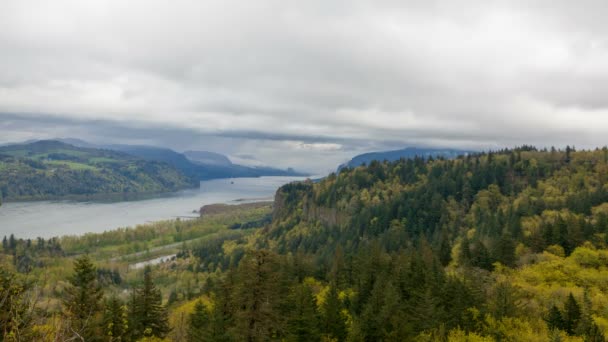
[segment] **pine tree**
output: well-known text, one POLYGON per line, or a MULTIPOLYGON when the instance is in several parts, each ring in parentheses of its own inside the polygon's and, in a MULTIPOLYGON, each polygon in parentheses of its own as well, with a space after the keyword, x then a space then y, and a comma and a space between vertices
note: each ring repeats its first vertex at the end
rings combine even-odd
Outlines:
POLYGON ((449 241, 447 237, 447 233, 443 233, 441 237, 440 247, 439 252, 439 259, 442 265, 443 266, 447 266, 451 260, 451 246, 449 241))
POLYGON ((126 341, 128 325, 127 308, 119 298, 115 296, 113 296, 106 302, 103 322, 104 330, 104 334, 108 337, 109 341, 126 341))
POLYGON ((11 234, 9 238, 8 248, 13 251, 15 251, 17 244, 17 242, 15 238, 14 234, 11 234))
POLYGON ((509 233, 506 233, 501 236, 496 245, 494 251, 495 255, 495 259, 504 265, 511 267, 515 266, 516 259, 515 254, 515 249, 516 247, 515 242, 512 238, 509 233))
POLYGON ((288 340, 298 342, 317 341, 320 337, 318 329, 319 323, 316 311, 316 304, 312 291, 308 285, 304 284, 298 284, 293 289, 289 299, 291 312, 288 319, 288 340))
POLYGON ((283 319, 278 310, 281 299, 281 294, 279 288, 279 269, 275 254, 268 251, 260 250, 249 253, 239 264, 236 293, 234 300, 238 309, 235 315, 236 331, 240 340, 251 342, 256 341, 266 341, 283 328, 283 319))
POLYGON ((494 288, 493 295, 491 299, 491 306, 494 316, 498 319, 505 317, 514 317, 516 314, 517 308, 515 304, 515 295, 513 286, 507 282, 499 282, 494 288))
POLYGON ((558 306, 553 305, 549 311, 548 315, 546 319, 549 329, 553 330, 555 329, 560 330, 564 330, 565 326, 561 311, 556 307, 558 306))
POLYGON ((151 274, 151 270, 148 265, 144 272, 144 282, 142 286, 136 289, 132 297, 131 310, 131 318, 132 322, 130 326, 132 336, 136 339, 146 336, 147 337, 155 336, 161 338, 165 337, 170 330, 168 323, 168 315, 166 310, 162 304, 162 298, 160 290, 154 285, 151 274))
POLYGON ((468 238, 464 237, 461 242, 460 248, 459 261, 461 265, 467 265, 471 262, 472 254, 470 248, 470 242, 468 238))
POLYGON ((212 341, 209 331, 209 327, 210 321, 209 313, 207 309, 203 303, 200 300, 195 303, 194 311, 190 314, 188 322, 188 341, 194 342, 203 341, 212 341))
POLYGON ((581 310, 580 306, 571 293, 570 293, 564 307, 564 316, 563 314, 564 322, 564 330, 569 334, 574 334, 580 320, 581 316, 581 310))
POLYGON ((102 305, 101 300, 103 296, 103 292, 97 280, 97 272, 88 255, 85 255, 75 260, 74 265, 74 270, 75 274, 70 278, 70 284, 65 290, 63 304, 70 323, 70 331, 78 338, 88 341, 95 341, 99 339, 100 317, 102 305))
POLYGON ((487 270, 491 271, 493 267, 491 258, 488 250, 482 242, 476 239, 474 246, 474 252, 471 261, 471 266, 478 267, 487 270))
POLYGON ((330 338, 336 339, 339 341, 343 341, 346 337, 346 324, 342 315, 342 304, 339 298, 338 290, 334 281, 329 286, 329 290, 321 308, 322 314, 322 329, 324 334, 330 338))
POLYGON ((360 317, 360 323, 361 331, 366 341, 403 340, 403 338, 396 338, 407 324, 403 313, 400 309, 400 300, 399 295, 392 283, 383 277, 379 279, 375 282, 374 287, 360 317))

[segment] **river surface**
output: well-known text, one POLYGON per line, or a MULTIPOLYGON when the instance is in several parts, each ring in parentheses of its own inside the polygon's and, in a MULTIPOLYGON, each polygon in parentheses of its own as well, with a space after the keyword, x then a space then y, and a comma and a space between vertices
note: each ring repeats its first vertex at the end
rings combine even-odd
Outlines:
POLYGON ((78 235, 90 232, 99 232, 162 220, 181 218, 197 217, 199 208, 204 205, 218 203, 235 203, 264 200, 272 200, 278 187, 291 181, 305 179, 296 177, 261 177, 259 178, 240 178, 203 181, 200 188, 181 191, 157 198, 133 201, 111 202, 89 201, 85 202, 73 201, 49 201, 4 203, 0 208, 0 237, 13 234, 18 238, 48 237, 67 235, 78 235))

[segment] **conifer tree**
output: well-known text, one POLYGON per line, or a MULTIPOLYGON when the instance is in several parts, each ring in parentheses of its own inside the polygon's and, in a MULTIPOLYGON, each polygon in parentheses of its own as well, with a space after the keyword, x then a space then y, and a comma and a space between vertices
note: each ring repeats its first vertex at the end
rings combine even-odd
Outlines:
POLYGON ((472 256, 471 263, 472 266, 481 268, 487 270, 492 270, 493 266, 492 265, 492 261, 488 250, 482 242, 477 239, 474 244, 474 252, 472 256))
POLYGON ((581 316, 581 310, 580 306, 571 293, 570 293, 564 307, 564 312, 563 316, 564 320, 564 328, 568 334, 574 334, 580 320, 581 316))
POLYGON ((267 340, 283 328, 283 319, 277 310, 280 304, 281 294, 278 288, 280 280, 278 263, 274 254, 268 251, 262 250, 251 252, 240 262, 238 272, 236 294, 234 299, 237 310, 235 314, 236 324, 236 330, 240 339, 250 342, 267 340))
POLYGON ((442 265, 443 266, 447 266, 451 260, 451 246, 446 233, 444 233, 441 237, 440 247, 439 252, 439 259, 442 265))
POLYGON ((329 286, 329 290, 321 308, 322 316, 322 329, 325 336, 342 341, 346 338, 346 325, 341 313, 342 307, 341 300, 340 302, 338 291, 336 284, 332 281, 329 286))
POLYGON ((298 284, 293 289, 289 299, 291 312, 288 321, 288 341, 300 342, 315 341, 319 340, 319 333, 318 329, 319 323, 316 311, 316 304, 312 291, 308 285, 304 284, 298 284))
POLYGON ((515 266, 516 259, 515 254, 515 249, 516 247, 515 242, 509 233, 504 233, 500 238, 496 244, 494 251, 495 259, 504 265, 511 267, 515 266))
POLYGON ((201 341, 210 341, 212 340, 208 329, 210 322, 209 312, 203 303, 200 300, 195 303, 194 311, 190 314, 188 322, 188 341, 194 342, 201 341))
POLYGON ((87 341, 95 341, 99 339, 100 318, 101 308, 102 307, 101 300, 103 296, 103 291, 97 280, 97 272, 88 255, 85 255, 75 260, 74 265, 74 274, 69 281, 70 285, 65 290, 63 303, 69 324, 69 331, 73 334, 75 338, 87 341))
POLYGON ((165 337, 170 330, 168 322, 168 315, 165 308, 162 304, 162 298, 160 290, 158 290, 153 282, 150 268, 148 265, 144 271, 144 280, 143 285, 135 290, 132 298, 131 309, 131 318, 132 322, 130 326, 132 336, 136 339, 146 336, 147 338, 152 336, 161 338, 165 337))
POLYGON ((113 296, 106 302, 105 307, 103 323, 105 336, 107 336, 109 341, 116 342, 126 341, 128 325, 128 314, 126 305, 116 296, 113 296))
POLYGON ((558 309, 556 305, 553 305, 549 311, 548 315, 546 319, 548 327, 552 330, 556 329, 559 330, 563 330, 565 327, 564 322, 561 311, 558 309))

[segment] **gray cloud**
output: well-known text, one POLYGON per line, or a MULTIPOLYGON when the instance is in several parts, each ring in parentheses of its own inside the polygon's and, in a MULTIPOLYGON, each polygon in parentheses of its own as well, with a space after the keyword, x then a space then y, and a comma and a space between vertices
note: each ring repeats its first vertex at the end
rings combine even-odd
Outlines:
POLYGON ((327 170, 357 152, 414 145, 490 148, 526 143, 561 146, 572 143, 585 148, 604 144, 608 126, 608 103, 602 90, 608 87, 608 5, 603 1, 437 1, 235 1, 142 0, 128 1, 57 1, 11 0, 0 3, 0 113, 0 128, 4 140, 42 135, 137 141, 186 149, 202 145, 231 155, 252 154, 262 162, 327 170))

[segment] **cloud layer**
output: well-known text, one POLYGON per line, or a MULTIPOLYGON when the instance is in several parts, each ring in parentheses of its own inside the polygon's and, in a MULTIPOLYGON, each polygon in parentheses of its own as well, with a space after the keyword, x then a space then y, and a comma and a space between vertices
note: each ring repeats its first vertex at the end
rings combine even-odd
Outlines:
POLYGON ((2 139, 57 135, 96 139, 112 136, 117 140, 138 139, 184 149, 212 147, 224 153, 255 155, 258 160, 283 166, 303 166, 324 171, 356 152, 415 144, 486 148, 519 144, 601 146, 608 131, 608 46, 608 3, 602 1, 483 1, 263 1, 208 0, 59 1, 7 0, 0 4, 0 125, 2 139))

